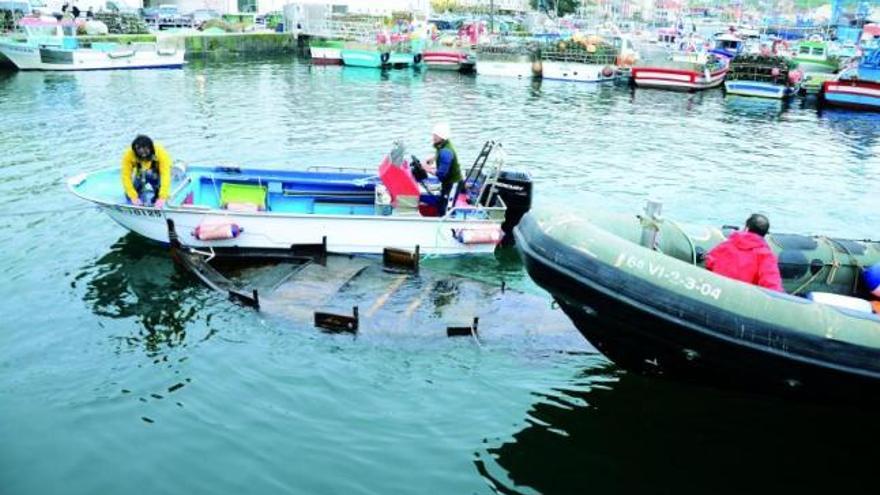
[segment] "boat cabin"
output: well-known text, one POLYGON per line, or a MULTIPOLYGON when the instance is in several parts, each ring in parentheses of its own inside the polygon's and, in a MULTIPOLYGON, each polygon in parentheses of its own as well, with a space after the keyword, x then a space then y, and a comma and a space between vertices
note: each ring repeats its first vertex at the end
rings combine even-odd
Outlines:
POLYGON ((744 51, 745 43, 741 38, 731 34, 721 34, 723 35, 716 36, 714 42, 714 50, 728 54, 730 56, 736 56, 744 51))
POLYGON ((821 59, 825 59, 827 55, 827 48, 824 42, 807 41, 799 44, 797 50, 796 56, 799 58, 807 58, 820 60, 821 59))
POLYGON ((868 81, 880 82, 880 47, 866 52, 861 61, 858 67, 859 78, 868 81))
POLYGON ((65 20, 59 21, 53 18, 45 17, 26 17, 19 20, 16 27, 16 31, 24 40, 28 45, 46 45, 68 47, 66 46, 74 47, 76 43, 77 22, 70 20, 65 20))
POLYGON ((677 30, 673 28, 662 28, 657 30, 657 42, 663 44, 674 44, 679 36, 677 30))
POLYGON ((66 20, 58 21, 53 18, 45 17, 26 17, 19 20, 18 25, 18 31, 24 34, 29 38, 76 37, 77 23, 72 20, 66 20))

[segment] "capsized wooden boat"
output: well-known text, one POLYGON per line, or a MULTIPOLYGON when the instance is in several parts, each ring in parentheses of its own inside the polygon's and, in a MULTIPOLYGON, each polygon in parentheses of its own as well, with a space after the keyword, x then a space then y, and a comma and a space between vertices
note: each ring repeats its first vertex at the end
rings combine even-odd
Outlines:
MULTIPOLYGON (((313 324, 324 331, 355 333, 362 335, 380 334, 413 337, 473 337, 479 340, 516 336, 560 336, 577 346, 577 333, 566 316, 551 306, 546 295, 527 293, 497 283, 440 271, 420 265, 418 253, 394 253, 379 259, 375 257, 327 255, 320 248, 296 253, 238 253, 232 256, 212 257, 172 240, 170 253, 174 259, 209 287, 244 305, 258 309, 265 318, 286 323, 313 324)), ((176 230, 170 225, 172 239, 176 230)))
POLYGON ((517 244, 531 278, 552 295, 590 343, 620 366, 633 371, 725 385, 838 400, 880 400, 880 318, 875 314, 818 302, 798 295, 811 292, 852 296, 860 294, 860 268, 880 262, 880 243, 785 234, 768 234, 769 245, 777 253, 786 293, 776 292, 713 274, 701 267, 701 255, 725 238, 721 229, 684 225, 649 217, 595 214, 587 218, 529 213, 515 229, 517 244))
POLYGON ((67 186, 76 195, 95 204, 123 227, 155 241, 168 243, 166 220, 173 220, 184 244, 192 247, 218 249, 288 249, 292 246, 326 242, 329 252, 379 254, 387 247, 412 250, 416 245, 424 254, 447 255, 474 253, 491 253, 530 206, 531 182, 527 174, 502 170, 502 158, 491 154, 501 146, 488 141, 467 175, 468 193, 453 196, 444 215, 437 217, 437 182, 428 180, 417 183, 408 172, 383 162, 379 172, 317 168, 296 171, 222 166, 191 166, 175 176, 170 197, 163 209, 132 205, 123 194, 117 167, 71 177, 67 186))

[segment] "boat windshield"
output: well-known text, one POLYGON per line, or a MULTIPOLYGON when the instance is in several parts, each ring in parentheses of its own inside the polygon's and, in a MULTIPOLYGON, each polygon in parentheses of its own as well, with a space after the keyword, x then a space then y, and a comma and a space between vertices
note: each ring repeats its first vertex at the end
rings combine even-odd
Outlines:
POLYGON ((25 27, 25 33, 30 37, 52 37, 57 35, 57 30, 56 26, 41 25, 39 26, 29 26, 25 27))
POLYGON ((42 24, 38 25, 33 25, 23 26, 25 34, 29 37, 42 38, 62 36, 76 36, 76 26, 71 24, 58 26, 59 25, 42 24))

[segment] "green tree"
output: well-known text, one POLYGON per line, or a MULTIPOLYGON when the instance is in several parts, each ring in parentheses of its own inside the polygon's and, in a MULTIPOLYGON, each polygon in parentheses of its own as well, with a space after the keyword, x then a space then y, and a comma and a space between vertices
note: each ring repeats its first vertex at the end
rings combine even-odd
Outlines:
POLYGON ((540 11, 545 11, 549 13, 557 13, 560 17, 575 12, 581 3, 579 0, 530 0, 531 7, 540 11))

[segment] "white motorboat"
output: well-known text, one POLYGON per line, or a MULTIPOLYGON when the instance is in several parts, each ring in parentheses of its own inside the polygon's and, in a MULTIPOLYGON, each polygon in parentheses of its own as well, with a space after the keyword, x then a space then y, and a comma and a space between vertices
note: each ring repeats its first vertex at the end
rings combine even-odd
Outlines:
POLYGON ((70 20, 59 21, 54 19, 28 17, 20 20, 18 26, 24 33, 24 39, 12 37, 0 39, 0 52, 21 70, 69 71, 123 69, 179 68, 184 64, 184 49, 176 47, 160 47, 158 43, 139 43, 125 44, 110 42, 92 42, 84 43, 76 38, 77 22, 70 20))
POLYGON ((183 244, 196 248, 223 249, 290 249, 294 246, 324 243, 329 253, 378 254, 385 248, 413 250, 417 245, 423 254, 448 255, 472 253, 491 253, 529 208, 531 201, 531 182, 527 174, 501 171, 500 145, 488 142, 464 180, 467 193, 451 193, 448 205, 437 205, 437 181, 418 181, 420 165, 397 166, 387 158, 377 172, 321 167, 298 171, 216 166, 191 166, 175 175, 168 200, 162 209, 131 204, 123 193, 118 167, 71 177, 67 186, 76 195, 95 204, 123 227, 150 239, 164 243, 169 242, 167 221, 172 220, 183 244))

